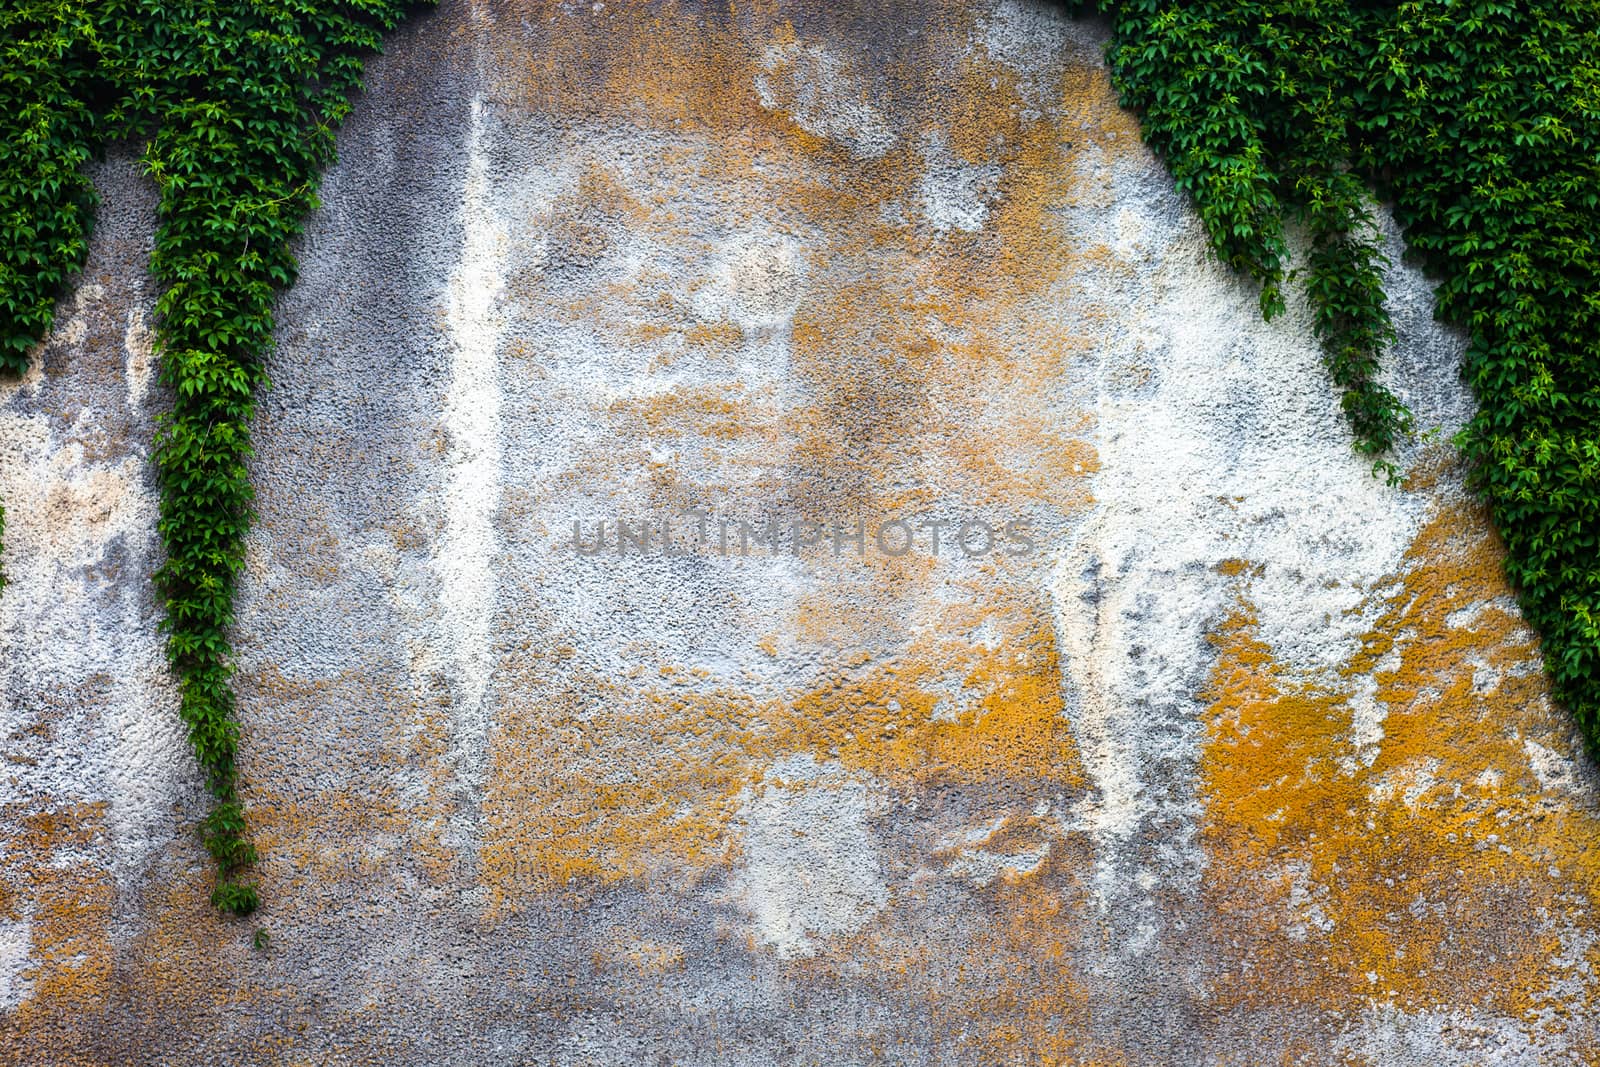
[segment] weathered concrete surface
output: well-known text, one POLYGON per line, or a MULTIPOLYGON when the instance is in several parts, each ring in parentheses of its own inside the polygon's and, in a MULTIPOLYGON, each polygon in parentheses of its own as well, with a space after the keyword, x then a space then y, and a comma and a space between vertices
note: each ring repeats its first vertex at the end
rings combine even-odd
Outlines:
MULTIPOLYGON (((238 628, 244 779, 263 856, 260 923, 223 923, 204 904, 210 875, 190 827, 203 806, 164 673, 148 577, 157 554, 147 441, 162 400, 148 358, 150 192, 125 162, 99 172, 106 199, 89 267, 31 378, 0 393, 0 490, 11 514, 0 608, 0 1063, 556 1064, 1594 1063, 1598 783, 1541 682, 1537 649, 1499 577, 1498 549, 1443 443, 1414 448, 1405 491, 1386 490, 1353 457, 1301 311, 1264 325, 1250 291, 1206 258, 1200 230, 1107 88, 1097 31, 1025 5, 446 5, 395 34, 348 126, 286 302, 258 431, 260 508, 238 628), (683 507, 751 522, 776 511, 836 524, 920 515, 1030 521, 1037 553, 868 552, 575 554, 572 521, 657 518, 683 507)), ((1432 325, 1423 280, 1398 268, 1390 284, 1405 339, 1394 382, 1445 440, 1466 414, 1456 340, 1432 325)))

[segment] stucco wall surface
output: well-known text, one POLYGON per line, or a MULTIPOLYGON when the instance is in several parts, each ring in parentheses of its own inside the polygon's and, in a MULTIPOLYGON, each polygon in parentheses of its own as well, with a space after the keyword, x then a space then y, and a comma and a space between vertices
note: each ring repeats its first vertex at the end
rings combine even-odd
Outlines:
POLYGON ((165 398, 151 359, 153 193, 124 153, 95 172, 105 199, 88 266, 26 380, 0 385, 0 495, 8 509, 0 635, 0 1064, 1567 1064, 1596 1060, 1600 811, 1596 773, 1544 689, 1537 646, 1500 577, 1500 550, 1447 442, 1471 408, 1456 373, 1461 340, 1433 323, 1425 279, 1397 264, 1388 281, 1402 337, 1392 381, 1435 434, 1405 452, 1406 486, 1388 489, 1355 459, 1301 307, 1266 325, 1251 290, 1208 258, 1201 229, 1108 87, 1100 29, 1025 3, 764 4, 446 3, 394 33, 344 131, 282 313, 257 430, 258 506, 237 631, 243 780, 261 860, 262 912, 224 922, 205 903, 212 874, 191 829, 205 802, 175 710, 149 577, 159 557, 149 439, 165 398), (674 542, 616 551, 615 524, 665 520, 674 542), (739 535, 777 517, 778 551, 739 535), (792 521, 829 530, 795 552, 792 521))

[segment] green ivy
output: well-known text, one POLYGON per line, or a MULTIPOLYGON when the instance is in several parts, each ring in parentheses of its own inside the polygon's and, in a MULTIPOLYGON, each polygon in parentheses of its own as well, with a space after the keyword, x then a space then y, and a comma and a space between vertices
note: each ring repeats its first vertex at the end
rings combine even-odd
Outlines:
POLYGON ((56 298, 65 280, 83 262, 94 198, 93 187, 81 169, 90 157, 100 124, 89 102, 97 90, 88 51, 95 37, 92 8, 82 0, 11 0, 0 9, 0 114, 7 124, 0 145, 0 372, 19 374, 26 370, 29 349, 48 331, 56 298))
POLYGON ((47 331, 63 281, 83 264, 95 195, 81 167, 109 139, 132 138, 144 144, 143 165, 160 190, 159 223, 151 268, 162 289, 157 305, 156 345, 163 382, 173 390, 173 409, 160 420, 155 456, 161 491, 159 530, 167 557, 155 576, 166 605, 167 656, 181 686, 181 714, 215 802, 199 828, 220 875, 211 899, 219 909, 243 915, 257 906, 257 886, 241 877, 256 858, 237 791, 233 664, 229 634, 252 497, 246 466, 255 398, 266 383, 262 360, 272 344, 274 298, 294 280, 296 264, 289 245, 314 207, 317 176, 333 157, 335 132, 360 84, 363 57, 404 14, 406 0, 10 0, 0 22, 0 352, 0 371, 25 371, 29 350, 47 331))
POLYGON ((1357 450, 1373 459, 1376 469, 1397 483, 1398 471, 1388 454, 1414 428, 1411 413, 1378 378, 1381 355, 1395 340, 1380 281, 1386 261, 1379 249, 1366 183, 1349 167, 1347 66, 1357 43, 1343 3, 1111 3, 1115 36, 1109 50, 1117 85, 1126 102, 1141 112, 1146 140, 1168 161, 1179 189, 1192 195, 1217 255, 1261 284, 1261 311, 1270 319, 1285 309, 1282 287, 1290 278, 1286 226, 1299 226, 1307 236, 1308 252, 1300 273, 1331 378, 1340 391, 1357 450))
MULTIPOLYGON (((1379 379, 1380 360, 1396 338, 1386 310, 1369 188, 1390 199, 1411 250, 1438 281, 1438 314, 1470 332, 1465 368, 1480 408, 1460 439, 1508 548, 1507 569, 1543 642, 1556 695, 1572 708, 1592 748, 1600 748, 1600 390, 1600 0, 1210 3, 1108 0, 1114 80, 1183 191, 1192 195, 1218 257, 1259 282, 1264 315, 1284 310, 1283 285, 1301 282, 1358 450, 1394 481, 1393 448, 1412 431, 1413 417, 1379 379), (1306 234, 1305 263, 1290 269, 1289 229, 1306 234)), ((49 323, 64 280, 82 265, 95 198, 82 166, 109 138, 137 138, 162 197, 153 269, 161 285, 156 338, 163 377, 176 398, 157 440, 169 657, 182 686, 182 714, 216 802, 200 831, 220 870, 213 902, 238 914, 256 907, 256 887, 239 876, 255 859, 236 785, 230 625, 244 533, 250 520, 249 426, 272 334, 272 299, 295 277, 290 242, 299 233, 367 53, 403 14, 404 0, 8 0, 0 19, 0 370, 20 374, 49 323)))
POLYGON ((1600 93, 1600 0, 1483 0, 1214 2, 1105 0, 1114 31, 1108 54, 1123 101, 1140 112, 1147 141, 1165 158, 1180 188, 1193 196, 1218 256, 1262 283, 1262 308, 1269 317, 1283 308, 1288 225, 1302 226, 1309 240, 1303 280, 1329 367, 1360 449, 1393 478, 1397 472, 1385 455, 1411 428, 1411 415, 1376 378, 1380 358, 1395 338, 1384 305, 1368 188, 1390 201, 1410 250, 1437 281, 1437 315, 1469 332, 1464 369, 1479 409, 1459 439, 1507 548, 1506 566, 1528 620, 1540 631, 1553 691, 1573 712, 1592 752, 1600 754, 1600 93))

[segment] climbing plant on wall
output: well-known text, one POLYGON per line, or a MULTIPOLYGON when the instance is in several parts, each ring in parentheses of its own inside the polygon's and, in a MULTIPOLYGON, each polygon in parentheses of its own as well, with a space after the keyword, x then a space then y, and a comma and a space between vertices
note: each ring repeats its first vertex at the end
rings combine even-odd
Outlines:
POLYGON ((155 454, 161 490, 159 529, 167 558, 155 576, 166 603, 167 655, 181 686, 181 713, 214 801, 200 832, 219 869, 213 904, 242 915, 257 905, 257 888, 240 874, 255 860, 238 794, 230 625, 252 501, 247 469, 254 398, 265 383, 262 359, 272 344, 274 295, 293 281, 296 265, 289 246, 315 202, 316 177, 333 156, 334 134, 359 83, 363 57, 403 15, 407 0, 9 0, 0 10, 0 288, 0 371, 22 373, 31 347, 47 332, 63 281, 83 264, 95 196, 82 165, 106 142, 125 138, 143 146, 143 166, 159 187, 159 221, 151 267, 160 285, 156 337, 162 379, 175 398, 158 431, 155 454))
POLYGON ((1420 0, 1384 3, 1347 0, 1103 0, 1113 33, 1107 54, 1123 101, 1141 114, 1145 137, 1196 203, 1218 257, 1262 283, 1261 307, 1268 317, 1283 309, 1282 287, 1290 277, 1288 229, 1301 228, 1307 249, 1299 271, 1331 374, 1360 449, 1394 477, 1391 449, 1411 428, 1412 417, 1378 377, 1380 358, 1395 336, 1384 306, 1368 188, 1390 201, 1410 250, 1437 281, 1437 314, 1469 333, 1464 369, 1479 408, 1459 440, 1507 547, 1507 568, 1529 621, 1540 631, 1554 692, 1573 711, 1592 752, 1600 753, 1600 3, 1595 0, 1420 0))
MULTIPOLYGON (((1193 197, 1219 258, 1260 282, 1263 314, 1281 313, 1286 285, 1301 284, 1357 449, 1393 480, 1395 447, 1412 429, 1411 413, 1381 381, 1381 359, 1396 337, 1384 305, 1371 193, 1390 199, 1411 249, 1438 281, 1438 313, 1469 331, 1465 370, 1480 408, 1460 440, 1508 548, 1508 568, 1529 619, 1541 630, 1555 692, 1573 709, 1591 746, 1600 747, 1600 252, 1600 0, 1356 2, 1352 0, 1101 0, 1113 32, 1109 55, 1116 83, 1181 188, 1193 197), (1304 256, 1292 263, 1289 234, 1304 233, 1304 256)), ((237 913, 255 907, 256 891, 240 874, 254 859, 237 793, 229 627, 251 497, 246 473, 250 420, 272 334, 272 299, 295 275, 289 243, 301 228, 367 52, 402 14, 402 0, 9 0, 0 7, 0 370, 19 374, 47 329, 64 280, 83 263, 95 197, 82 165, 110 139, 133 139, 160 191, 160 221, 152 267, 160 285, 157 338, 162 374, 175 399, 157 440, 169 657, 182 686, 182 714, 216 802, 201 829, 220 870, 213 901, 237 913)))

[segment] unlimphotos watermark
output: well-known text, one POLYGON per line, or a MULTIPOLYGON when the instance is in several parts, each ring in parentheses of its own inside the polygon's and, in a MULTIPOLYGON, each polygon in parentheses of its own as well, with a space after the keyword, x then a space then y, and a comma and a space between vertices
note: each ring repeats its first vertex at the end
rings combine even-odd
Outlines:
POLYGON ((834 519, 771 514, 757 521, 715 515, 708 511, 692 508, 626 518, 573 519, 570 549, 582 556, 709 556, 736 558, 779 556, 885 557, 897 558, 920 553, 934 557, 1024 559, 1039 551, 1032 522, 1022 518, 995 520, 979 516, 953 518, 928 515, 834 519))

